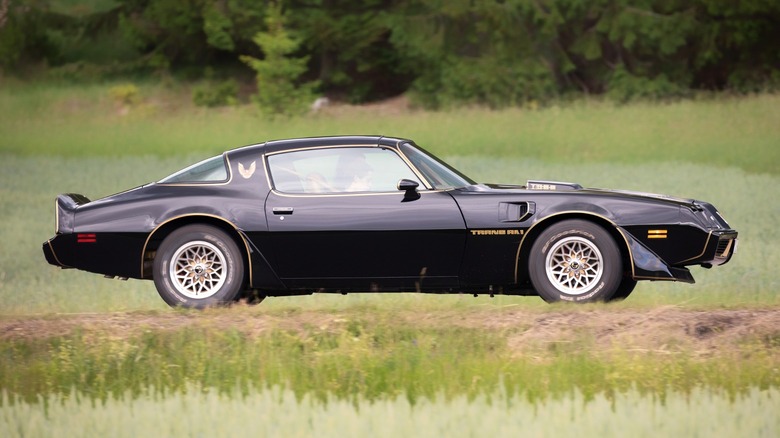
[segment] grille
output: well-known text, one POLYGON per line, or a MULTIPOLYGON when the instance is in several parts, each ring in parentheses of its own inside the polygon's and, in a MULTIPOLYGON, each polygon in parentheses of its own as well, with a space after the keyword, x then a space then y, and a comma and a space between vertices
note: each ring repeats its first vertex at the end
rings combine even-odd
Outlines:
POLYGON ((723 258, 727 256, 730 249, 733 243, 733 239, 721 239, 718 243, 716 250, 715 256, 719 258, 723 258))

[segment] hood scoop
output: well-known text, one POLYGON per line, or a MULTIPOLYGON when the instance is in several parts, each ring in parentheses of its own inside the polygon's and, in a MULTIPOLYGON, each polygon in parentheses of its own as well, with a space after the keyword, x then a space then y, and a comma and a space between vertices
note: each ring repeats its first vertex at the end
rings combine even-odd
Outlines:
POLYGON ((534 180, 528 180, 526 186, 527 190, 559 191, 564 190, 566 191, 573 190, 580 190, 583 188, 580 184, 567 182, 546 181, 534 180))

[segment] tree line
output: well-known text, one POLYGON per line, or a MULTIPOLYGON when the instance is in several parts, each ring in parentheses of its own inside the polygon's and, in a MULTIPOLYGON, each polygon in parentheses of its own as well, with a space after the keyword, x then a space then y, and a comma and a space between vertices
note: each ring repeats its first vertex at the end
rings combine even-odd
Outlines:
MULTIPOLYGON (((550 100, 571 94, 606 95, 622 101, 638 98, 665 98, 690 95, 698 90, 760 91, 780 88, 780 2, 773 0, 281 0, 275 2, 250 0, 94 0, 81 2, 46 0, 0 0, 0 67, 8 75, 43 66, 51 75, 79 80, 168 72, 192 79, 242 77, 254 73, 250 58, 258 62, 281 54, 301 67, 288 72, 287 80, 316 86, 319 93, 354 102, 365 102, 409 92, 421 105, 432 108, 463 104, 480 104, 497 108, 550 100), (284 26, 283 41, 274 39, 276 25, 284 26)), ((263 68, 274 70, 276 64, 268 63, 263 68)))

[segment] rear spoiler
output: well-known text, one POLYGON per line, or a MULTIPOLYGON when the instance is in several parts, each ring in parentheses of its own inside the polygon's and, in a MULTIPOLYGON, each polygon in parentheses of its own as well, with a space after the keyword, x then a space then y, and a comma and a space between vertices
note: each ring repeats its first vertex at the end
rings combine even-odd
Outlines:
POLYGON ((80 206, 89 203, 91 199, 79 194, 62 194, 56 197, 55 206, 56 211, 55 214, 55 230, 56 234, 67 233, 71 233, 74 227, 75 213, 76 209, 80 206))

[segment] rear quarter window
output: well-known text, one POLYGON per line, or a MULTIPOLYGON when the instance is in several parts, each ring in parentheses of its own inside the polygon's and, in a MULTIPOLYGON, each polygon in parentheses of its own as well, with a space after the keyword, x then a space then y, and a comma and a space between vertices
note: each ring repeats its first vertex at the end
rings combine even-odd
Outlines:
POLYGON ((221 155, 200 162, 175 173, 158 182, 162 184, 183 183, 210 183, 223 182, 228 179, 228 172, 224 157, 221 155))

